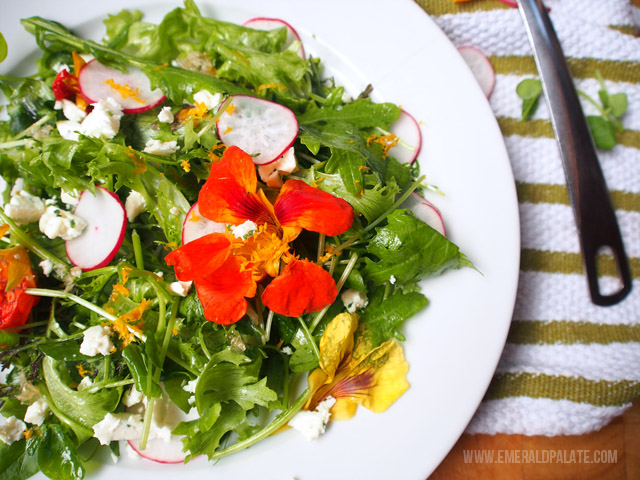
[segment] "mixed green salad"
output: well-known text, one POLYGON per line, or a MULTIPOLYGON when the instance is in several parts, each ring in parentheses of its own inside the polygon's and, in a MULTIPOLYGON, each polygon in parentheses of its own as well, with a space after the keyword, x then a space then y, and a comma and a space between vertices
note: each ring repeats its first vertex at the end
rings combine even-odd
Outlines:
POLYGON ((106 448, 115 457, 127 452, 164 463, 186 462, 202 454, 214 461, 291 426, 311 439, 323 432, 329 419, 350 419, 359 404, 377 413, 386 410, 408 387, 402 343, 402 324, 428 305, 418 281, 471 263, 445 235, 437 210, 418 194, 429 186, 413 159, 415 150, 392 131, 404 114, 396 104, 372 102, 369 87, 354 99, 323 74, 320 60, 306 54, 293 28, 278 19, 255 19, 243 26, 203 17, 193 1, 187 0, 156 25, 144 22, 140 12, 128 9, 104 19, 106 30, 102 43, 79 38, 59 23, 36 17, 21 20, 41 49, 34 74, 23 79, 0 74, 6 120, 0 121, 0 173, 5 182, 0 213, 0 364, 3 376, 0 385, 0 479, 26 479, 40 471, 51 479, 84 479, 86 459, 106 448))

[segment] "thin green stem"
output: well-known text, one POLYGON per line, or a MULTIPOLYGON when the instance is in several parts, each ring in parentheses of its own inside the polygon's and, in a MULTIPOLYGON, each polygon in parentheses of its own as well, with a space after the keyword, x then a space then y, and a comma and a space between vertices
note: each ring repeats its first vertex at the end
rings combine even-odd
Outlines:
POLYGON ((134 255, 137 269, 144 270, 144 262, 142 249, 141 240, 140 236, 135 229, 132 232, 132 242, 134 251, 134 255))
POLYGON ((315 355, 318 360, 320 357, 320 352, 318 347, 309 329, 304 321, 302 317, 298 317, 299 322, 301 327, 301 329, 307 340, 311 345, 315 355))
POLYGON ((6 150, 18 147, 24 146, 32 142, 33 142, 33 140, 29 138, 30 139, 12 140, 14 141, 2 142, 0 144, 0 150, 6 150))
POLYGON ((13 137, 12 140, 19 140, 28 135, 30 135, 39 127, 43 124, 54 118, 52 114, 47 114, 13 137))
POLYGON ((320 234, 319 236, 317 254, 317 263, 319 264, 323 263, 321 259, 324 255, 325 245, 326 235, 324 234, 320 234))
POLYGON ((267 426, 253 435, 245 439, 230 446, 217 451, 210 458, 210 460, 215 460, 230 454, 235 453, 249 447, 275 433, 282 427, 287 424, 292 417, 299 411, 310 397, 312 393, 308 389, 303 392, 289 408, 281 413, 267 426))
MULTIPOLYGON (((417 148, 418 147, 409 144, 403 140, 399 137, 395 137, 398 138, 398 144, 402 145, 405 148, 413 152, 415 152, 417 148)), ((380 127, 376 127, 376 130, 380 132, 384 135, 391 135, 391 132, 385 130, 380 127)))
POLYGON ((267 316, 264 333, 262 338, 263 342, 261 343, 265 344, 269 341, 272 324, 274 315, 274 311, 270 310, 267 316))
POLYGON ((108 388, 115 388, 123 386, 127 386, 134 383, 134 379, 127 379, 114 382, 107 382, 109 383, 101 382, 95 383, 89 387, 84 390, 85 392, 90 393, 95 393, 103 389, 108 388))

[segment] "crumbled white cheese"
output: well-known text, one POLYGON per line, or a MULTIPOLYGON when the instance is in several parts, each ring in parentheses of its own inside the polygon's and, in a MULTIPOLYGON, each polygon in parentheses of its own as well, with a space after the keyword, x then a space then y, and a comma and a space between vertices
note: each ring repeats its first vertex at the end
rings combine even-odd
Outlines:
POLYGON ((222 101, 223 95, 220 93, 211 94, 209 91, 204 90, 200 90, 194 94, 194 102, 204 104, 208 110, 212 110, 217 107, 222 101))
POLYGON ((174 122, 174 116, 172 112, 170 107, 166 106, 165 105, 160 111, 157 117, 159 122, 164 123, 170 124, 174 122))
POLYGON ((329 396, 320 402, 314 411, 299 411, 287 424, 304 435, 306 440, 310 441, 314 440, 324 433, 330 417, 330 410, 337 400, 333 397, 329 396))
POLYGON ((198 381, 198 378, 195 379, 187 382, 183 388, 183 390, 189 393, 195 393, 198 381))
POLYGON ((107 326, 97 325, 87 328, 83 333, 83 341, 80 347, 80 353, 89 356, 95 356, 99 354, 104 356, 109 355, 115 351, 115 348, 111 339, 111 329, 107 326))
POLYGON ((351 289, 346 289, 341 295, 341 299, 348 313, 353 313, 357 310, 364 308, 368 305, 368 298, 365 292, 361 292, 357 290, 351 289))
POLYGON ((177 281, 171 283, 168 287, 169 290, 179 296, 183 297, 187 296, 188 293, 192 285, 193 281, 177 281))
POLYGON ((133 440, 141 437, 143 428, 143 423, 141 415, 137 414, 119 413, 113 414, 108 412, 103 419, 93 426, 94 436, 99 440, 102 445, 106 445, 115 440, 133 440))
POLYGON ((145 398, 144 394, 140 392, 136 389, 135 384, 123 395, 123 404, 127 407, 131 407, 137 404, 142 402, 145 398))
POLYGON ((395 276, 393 275, 391 275, 389 281, 391 284, 395 284, 397 280, 395 276))
POLYGON ((262 181, 271 187, 278 188, 283 185, 282 177, 285 175, 289 175, 297 170, 297 162, 295 155, 294 149, 292 146, 276 161, 266 165, 258 166, 258 172, 262 181))
POLYGON ((47 277, 50 275, 53 269, 53 263, 51 260, 47 259, 40 262, 39 265, 42 270, 43 274, 47 277))
POLYGON ((248 220, 243 223, 239 225, 235 226, 231 226, 230 229, 232 233, 236 238, 241 239, 246 239, 256 231, 257 225, 252 221, 248 220))
POLYGON ((156 155, 166 156, 170 155, 176 152, 178 149, 177 141, 169 141, 163 142, 159 140, 155 139, 149 139, 146 143, 143 152, 156 155))
POLYGON ((82 122, 80 133, 88 136, 105 139, 111 139, 118 133, 120 126, 120 120, 122 116, 122 107, 112 98, 108 96, 107 100, 101 100, 96 103, 92 104, 93 109, 82 122))
POLYGON ((64 116, 70 121, 80 123, 87 115, 85 111, 76 105, 76 103, 66 99, 55 102, 54 108, 62 110, 64 116))
POLYGON ((79 278, 82 273, 82 269, 79 267, 72 267, 67 273, 64 268, 61 264, 54 264, 54 271, 57 277, 62 279, 62 280, 65 285, 65 291, 69 291, 73 286, 75 279, 79 278))
POLYGON ((84 376, 78 385, 77 390, 81 391, 85 390, 89 388, 93 385, 93 379, 88 376, 84 376))
POLYGON ((5 205, 4 213, 19 224, 26 224, 38 221, 46 209, 44 203, 39 197, 32 195, 25 191, 21 190, 11 197, 9 203, 5 205))
POLYGON ((64 139, 74 141, 78 141, 79 137, 79 133, 82 129, 81 124, 77 122, 73 122, 69 120, 61 120, 56 123, 56 127, 60 135, 64 139))
POLYGON ((86 221, 79 217, 69 212, 53 206, 48 206, 39 220, 39 228, 41 232, 51 239, 58 238, 65 240, 70 240, 81 235, 87 225, 86 221))
POLYGON ((49 412, 49 408, 44 398, 40 397, 33 403, 28 407, 25 413, 24 421, 36 425, 41 425, 44 421, 49 412))
POLYGON ((133 222, 136 217, 146 209, 146 202, 144 196, 138 192, 134 190, 132 190, 127 197, 125 201, 125 209, 127 216, 128 222, 133 222))
POLYGON ((286 346, 282 348, 281 347, 281 352, 287 355, 292 355, 293 353, 293 351, 290 346, 286 346))
POLYGON ((12 197, 13 196, 17 195, 25 188, 24 179, 22 178, 17 178, 12 188, 10 193, 12 197))
POLYGON ((68 205, 77 205, 80 195, 80 194, 77 189, 73 189, 72 191, 67 191, 63 189, 61 191, 60 200, 64 203, 68 205))
POLYGON ((4 423, 0 427, 0 441, 8 445, 20 440, 24 436, 24 432, 26 428, 25 424, 14 416, 11 416, 6 419, 4 423))

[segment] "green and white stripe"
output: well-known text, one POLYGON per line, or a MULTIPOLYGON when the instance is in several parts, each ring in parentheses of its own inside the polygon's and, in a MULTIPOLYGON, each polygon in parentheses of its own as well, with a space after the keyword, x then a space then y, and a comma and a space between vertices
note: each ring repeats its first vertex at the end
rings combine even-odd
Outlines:
MULTIPOLYGON (((474 0, 458 4, 450 0, 415 0, 430 14, 456 46, 474 45, 488 55, 497 75, 495 88, 490 101, 505 140, 512 164, 520 205, 522 241, 521 271, 513 320, 501 361, 483 402, 468 428, 469 433, 513 433, 545 435, 579 434, 598 429, 615 416, 621 414, 640 393, 640 39, 634 36, 629 0, 594 2, 590 0, 546 0, 578 88, 597 100, 599 85, 595 77, 596 69, 602 75, 610 92, 626 92, 630 109, 622 120, 626 130, 618 135, 618 146, 608 152, 598 152, 630 259, 634 286, 630 296, 621 304, 604 308, 593 305, 589 299, 576 230, 563 171, 546 106, 543 101, 531 122, 520 121, 521 103, 514 90, 522 79, 538 76, 518 10, 493 0, 474 0)), ((598 266, 604 288, 616 288, 616 267, 612 257, 601 255, 598 266)), ((586 100, 583 105, 588 115, 596 111, 586 100)))

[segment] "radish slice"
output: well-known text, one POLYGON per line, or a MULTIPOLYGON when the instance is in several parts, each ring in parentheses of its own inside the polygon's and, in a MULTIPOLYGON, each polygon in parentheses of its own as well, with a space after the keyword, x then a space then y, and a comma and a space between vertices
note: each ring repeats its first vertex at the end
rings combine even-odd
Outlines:
POLYGON ((270 101, 245 95, 234 95, 230 104, 220 116, 217 122, 218 136, 225 145, 229 146, 234 145, 240 148, 253 157, 254 164, 263 165, 273 162, 284 154, 287 149, 293 145, 298 133, 298 123, 295 114, 288 108, 270 101))
POLYGON ((275 18, 257 17, 249 20, 244 23, 243 26, 259 30, 271 30, 283 27, 287 28, 287 37, 283 49, 288 48, 294 41, 298 41, 300 46, 297 54, 302 58, 305 58, 305 53, 300 36, 290 24, 283 20, 275 18))
POLYGON ((403 110, 397 120, 391 124, 390 132, 396 135, 401 141, 414 148, 412 149, 400 143, 396 145, 389 150, 389 154, 400 162, 412 164, 415 160, 420 152, 422 141, 421 131, 418 123, 413 116, 403 110))
POLYGON ((446 236, 446 231, 442 217, 437 207, 423 197, 414 192, 402 203, 401 207, 411 210, 417 218, 421 220, 444 236, 446 236))
POLYGON ((460 46, 458 50, 476 78, 487 98, 491 96, 495 83, 495 73, 492 65, 484 53, 477 48, 472 46, 460 46))
POLYGON ((226 224, 222 223, 216 222, 206 218, 201 215, 198 208, 198 202, 195 202, 188 212, 183 223, 182 238, 182 243, 183 245, 211 233, 225 233, 226 224))
POLYGON ((86 271, 91 270, 105 266, 114 258, 120 247, 124 238, 127 220, 125 209, 118 197, 113 193, 97 185, 95 195, 88 190, 81 193, 74 214, 86 221, 87 226, 81 235, 65 242, 66 253, 72 263, 86 271))
MULTIPOLYGON (((197 419, 199 415, 196 409, 192 408, 189 413, 183 412, 163 391, 163 396, 156 399, 154 404, 150 435, 154 436, 155 432, 161 432, 161 438, 151 438, 147 441, 146 448, 142 451, 139 439, 129 440, 129 444, 137 454, 146 459, 165 464, 183 463, 187 455, 183 450, 182 436, 177 436, 169 433, 180 423, 197 419)), ((127 409, 127 412, 137 413, 144 417, 145 407, 144 403, 139 403, 127 409)))
POLYGON ((78 76, 78 82, 81 93, 91 104, 111 97, 121 105, 124 113, 140 113, 154 108, 165 100, 163 92, 157 88, 152 90, 148 77, 139 69, 131 66, 126 73, 103 65, 94 59, 83 66, 78 76))

